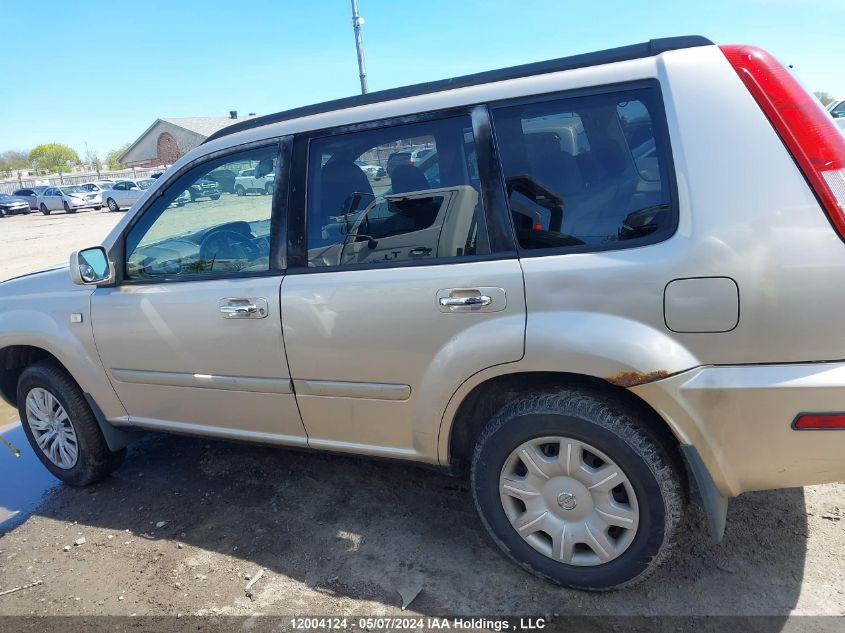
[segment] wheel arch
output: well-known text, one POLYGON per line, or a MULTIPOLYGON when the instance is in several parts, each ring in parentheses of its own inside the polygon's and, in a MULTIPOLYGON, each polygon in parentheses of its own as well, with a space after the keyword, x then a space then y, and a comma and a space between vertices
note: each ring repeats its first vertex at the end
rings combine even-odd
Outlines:
POLYGON ((17 386, 20 375, 26 368, 36 362, 43 360, 52 360, 70 373, 65 365, 55 355, 43 348, 32 345, 10 345, 0 349, 0 396, 12 406, 17 407, 17 386))
POLYGON ((644 400, 623 386, 618 386, 604 379, 584 374, 544 371, 530 371, 502 374, 488 378, 473 387, 460 401, 451 420, 445 420, 441 432, 447 434, 445 438, 441 436, 441 451, 445 444, 447 454, 441 454, 441 463, 448 464, 451 469, 459 473, 464 472, 468 465, 477 439, 486 423, 506 404, 525 394, 565 387, 574 387, 588 390, 602 397, 619 404, 638 417, 666 447, 680 457, 680 440, 665 419, 644 400))

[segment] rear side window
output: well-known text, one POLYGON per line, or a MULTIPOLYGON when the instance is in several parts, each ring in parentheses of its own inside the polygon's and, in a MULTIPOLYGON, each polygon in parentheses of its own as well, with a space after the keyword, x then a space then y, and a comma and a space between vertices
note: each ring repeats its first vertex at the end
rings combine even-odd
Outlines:
POLYGON ((676 225, 668 169, 669 146, 662 126, 662 111, 655 88, 643 88, 500 107, 492 111, 511 211, 520 247, 524 249, 565 248, 579 251, 621 248, 664 239, 673 233, 676 225))
POLYGON ((490 250, 481 198, 471 121, 467 115, 424 122, 386 127, 311 139, 309 147, 306 226, 308 267, 371 265, 390 265, 399 261, 420 261, 488 254, 490 250))

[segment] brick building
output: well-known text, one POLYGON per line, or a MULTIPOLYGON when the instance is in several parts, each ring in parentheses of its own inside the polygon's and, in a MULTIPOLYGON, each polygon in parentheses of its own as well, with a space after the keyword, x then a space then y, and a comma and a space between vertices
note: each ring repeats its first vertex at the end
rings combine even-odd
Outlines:
POLYGON ((238 118, 237 113, 228 117, 159 118, 137 138, 121 156, 119 160, 128 167, 153 167, 172 163, 198 145, 215 132, 246 118, 251 118, 256 115, 238 118))

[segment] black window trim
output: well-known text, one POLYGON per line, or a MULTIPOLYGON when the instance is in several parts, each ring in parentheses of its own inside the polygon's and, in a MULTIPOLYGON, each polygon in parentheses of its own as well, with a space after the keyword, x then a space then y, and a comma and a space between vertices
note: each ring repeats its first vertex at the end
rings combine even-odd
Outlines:
MULTIPOLYGON (((656 110, 650 113, 655 136, 661 135, 658 144, 665 148, 660 157, 664 162, 668 187, 670 221, 666 228, 644 237, 598 245, 589 244, 532 249, 521 247, 516 239, 516 248, 520 259, 568 254, 576 254, 626 250, 653 245, 669 240, 677 233, 679 222, 679 199, 671 140, 660 81, 655 78, 643 79, 554 92, 489 102, 490 118, 495 139, 495 125, 492 117, 496 110, 521 105, 528 105, 560 100, 618 93, 634 90, 651 90, 656 110)), ((499 160, 501 182, 504 186, 505 178, 502 164, 499 160)), ((494 146, 499 149, 498 139, 494 146)), ((512 224, 512 217, 508 214, 512 224)))
POLYGON ((116 273, 114 283, 99 287, 111 287, 125 285, 145 285, 165 283, 174 283, 280 276, 285 274, 286 227, 288 196, 281 196, 281 184, 287 185, 290 179, 290 149, 293 138, 290 134, 232 146, 200 156, 184 165, 170 176, 132 217, 108 253, 109 260, 113 263, 116 273), (146 279, 131 279, 126 276, 126 256, 125 252, 126 238, 131 230, 150 209, 178 180, 197 167, 224 158, 253 150, 273 147, 278 146, 275 177, 276 183, 271 201, 271 221, 269 270, 234 273, 228 272, 157 277, 146 279))
POLYGON ((492 124, 487 107, 484 103, 425 112, 308 131, 295 135, 293 143, 291 201, 288 208, 287 274, 313 274, 445 265, 456 265, 473 262, 514 259, 518 256, 508 209, 502 202, 505 190, 492 133, 492 124), (375 262, 362 264, 309 267, 307 260, 307 190, 310 142, 317 139, 371 130, 453 118, 459 116, 469 117, 472 126, 480 186, 480 198, 485 214, 492 253, 454 257, 440 257, 421 260, 396 260, 389 263, 375 262), (494 227, 503 231, 494 239, 494 227))

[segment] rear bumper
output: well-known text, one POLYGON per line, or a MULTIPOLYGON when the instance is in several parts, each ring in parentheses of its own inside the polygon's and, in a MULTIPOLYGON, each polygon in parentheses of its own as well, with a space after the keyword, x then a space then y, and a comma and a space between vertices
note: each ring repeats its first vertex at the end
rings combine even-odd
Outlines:
POLYGON ((699 367, 656 382, 638 386, 631 389, 657 410, 670 425, 680 441, 696 447, 719 492, 729 498, 747 491, 798 486, 845 480, 845 430, 807 431, 793 430, 792 423, 800 413, 845 412, 845 362, 826 363, 699 367))

